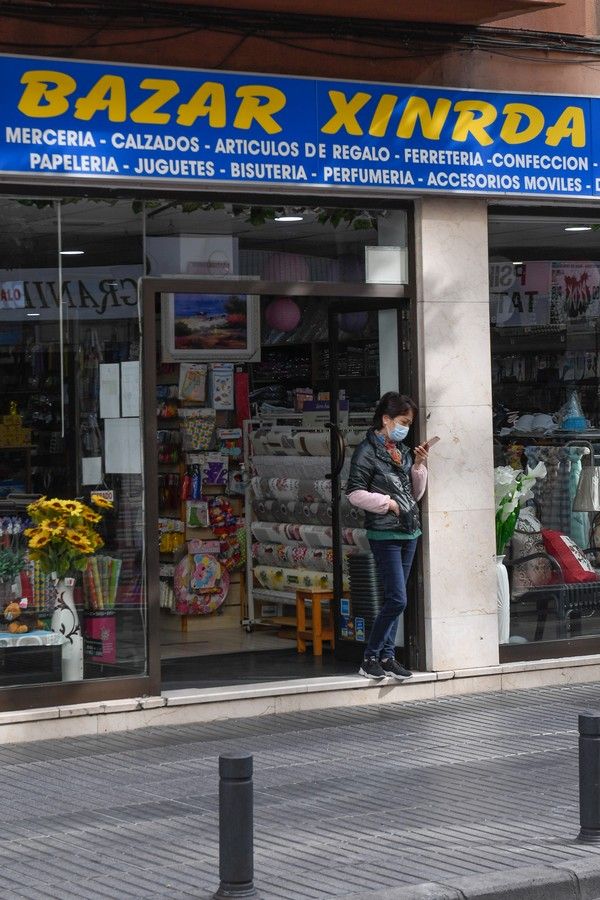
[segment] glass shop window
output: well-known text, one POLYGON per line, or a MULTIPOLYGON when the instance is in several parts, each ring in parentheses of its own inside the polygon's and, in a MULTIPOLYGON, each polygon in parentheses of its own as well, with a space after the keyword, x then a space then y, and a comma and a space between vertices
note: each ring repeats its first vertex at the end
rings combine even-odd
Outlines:
POLYGON ((500 644, 522 644, 600 636, 600 224, 592 219, 509 215, 490 218, 490 313, 496 482, 496 501, 505 507, 497 512, 497 528, 503 536, 496 547, 499 554, 499 624, 500 644), (510 536, 500 520, 509 520, 515 500, 514 521, 514 533, 510 536), (528 467, 539 477, 531 484, 521 482, 528 467), (503 570, 508 577, 508 591, 502 596, 503 570), (526 494, 519 501, 514 492, 515 486, 526 494))
POLYGON ((141 408, 139 400, 140 330, 137 302, 137 280, 143 272, 142 214, 131 201, 65 199, 61 201, 6 198, 0 200, 0 257, 2 269, 0 343, 0 686, 146 674, 146 603, 143 576, 143 483, 141 449, 141 408), (47 499, 32 510, 30 503, 41 496, 47 499))

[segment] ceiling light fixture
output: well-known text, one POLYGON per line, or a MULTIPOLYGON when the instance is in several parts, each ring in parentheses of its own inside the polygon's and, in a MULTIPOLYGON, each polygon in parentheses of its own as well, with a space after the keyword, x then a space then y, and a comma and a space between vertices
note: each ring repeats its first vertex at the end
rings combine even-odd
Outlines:
POLYGON ((512 262, 513 266, 520 266, 524 265, 524 262, 522 261, 514 261, 512 262))
POLYGON ((60 250, 60 255, 74 256, 77 255, 83 255, 85 251, 81 250, 60 250))
POLYGON ((278 222, 282 222, 286 223, 293 222, 303 221, 304 217, 300 215, 282 215, 278 216, 275 216, 274 221, 278 222))
POLYGON ((566 226, 564 230, 568 232, 581 232, 593 230, 591 225, 574 225, 572 226, 566 226))
POLYGON ((39 317, 41 313, 37 312, 30 312, 26 314, 28 318, 29 317, 39 317))

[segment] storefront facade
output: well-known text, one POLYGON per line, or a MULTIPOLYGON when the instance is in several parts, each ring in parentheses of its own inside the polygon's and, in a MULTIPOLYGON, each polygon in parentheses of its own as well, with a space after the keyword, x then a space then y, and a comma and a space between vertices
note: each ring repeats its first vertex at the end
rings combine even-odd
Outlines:
MULTIPOLYGON (((590 226, 597 188, 592 135, 596 130, 597 100, 516 92, 504 93, 14 57, 1 59, 7 87, 3 108, 3 218, 14 249, 3 268, 4 409, 13 399, 18 407, 8 429, 37 427, 37 451, 28 439, 3 449, 15 470, 15 486, 51 496, 87 498, 92 491, 112 491, 116 509, 104 517, 105 569, 82 585, 79 611, 87 614, 84 678, 25 683, 11 675, 2 690, 3 709, 160 694, 161 577, 165 583, 166 562, 156 548, 160 504, 171 500, 167 457, 157 448, 157 431, 168 433, 168 423, 155 419, 172 398, 169 366, 198 361, 192 355, 169 363, 163 344, 169 339, 164 307, 189 284, 214 298, 225 279, 239 280, 246 298, 253 280, 262 299, 257 315, 276 337, 252 360, 250 335, 245 338, 249 356, 213 357, 215 364, 231 360, 245 378, 252 419, 261 416, 253 393, 263 383, 282 385, 289 376, 272 364, 276 344, 295 365, 284 403, 278 394, 261 398, 264 406, 284 406, 303 381, 330 393, 331 369, 317 368, 331 348, 331 335, 310 341, 310 354, 286 335, 308 320, 316 306, 339 311, 346 305, 355 322, 342 339, 344 353, 377 345, 377 374, 335 378, 334 390, 345 390, 351 413, 368 412, 377 391, 398 385, 419 400, 419 439, 439 435, 423 507, 424 534, 411 621, 405 624, 404 658, 419 670, 491 669, 501 661, 595 653, 593 602, 574 611, 588 616, 582 644, 562 606, 535 585, 539 593, 514 592, 508 639, 499 644, 493 466, 504 463, 512 437, 523 436, 523 447, 548 446, 541 429, 502 434, 496 407, 538 416, 557 411, 527 391, 553 380, 537 372, 555 368, 537 356, 565 356, 561 386, 582 383, 587 439, 596 424, 591 400, 596 258, 593 242, 564 246, 564 228, 590 226), (502 223, 510 225, 528 204, 545 227, 560 212, 561 241, 550 228, 551 245, 506 239, 502 223), (551 320, 549 294, 564 306, 565 274, 579 281, 575 314, 556 312, 551 320), (293 326, 273 324, 273 304, 294 318, 293 326), (110 580, 114 561, 119 560, 119 585, 111 597, 110 580), (538 361, 509 366, 504 359, 528 354, 538 361), (545 344, 526 346, 533 328, 545 336, 545 344), (391 341, 384 347, 390 310, 395 310, 391 341), (528 303, 529 316, 516 317, 510 309, 528 303), (501 279, 490 295, 490 271, 501 279)), ((215 430, 243 426, 235 405, 213 423, 215 430)), ((271 578, 262 556, 246 573, 271 578)), ((267 417, 256 427, 298 427, 267 417)))

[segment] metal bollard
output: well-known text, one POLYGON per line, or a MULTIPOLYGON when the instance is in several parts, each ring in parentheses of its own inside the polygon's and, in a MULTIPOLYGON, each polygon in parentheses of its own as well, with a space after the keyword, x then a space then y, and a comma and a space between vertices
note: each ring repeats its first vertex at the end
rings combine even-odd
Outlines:
POLYGON ((232 753, 219 756, 219 845, 220 863, 219 867, 220 887, 214 896, 215 900, 222 898, 255 896, 253 854, 253 756, 248 754, 232 753))
POLYGON ((579 790, 580 812, 580 830, 577 841, 589 843, 600 843, 600 714, 594 713, 579 714, 579 790))

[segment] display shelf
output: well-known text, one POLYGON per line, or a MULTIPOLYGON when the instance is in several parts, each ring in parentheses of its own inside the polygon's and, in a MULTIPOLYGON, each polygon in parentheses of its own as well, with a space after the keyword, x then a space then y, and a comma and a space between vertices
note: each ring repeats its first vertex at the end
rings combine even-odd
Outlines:
POLYGON ((255 588, 253 591, 254 598, 263 602, 278 603, 290 605, 295 605, 296 599, 295 593, 274 591, 272 590, 255 588))
POLYGON ((565 442, 581 440, 590 441, 600 441, 600 429, 596 430, 591 430, 575 432, 555 431, 549 434, 545 434, 540 432, 513 432, 509 434, 502 435, 495 431, 494 438, 501 441, 505 440, 514 441, 526 440, 549 441, 553 441, 560 440, 565 442))
POLYGON ((600 382, 598 377, 593 379, 584 379, 580 381, 569 382, 559 381, 553 381, 543 382, 532 380, 509 381, 503 380, 493 383, 493 388, 513 387, 523 387, 551 389, 565 389, 576 390, 582 388, 587 388, 596 387, 600 382))

